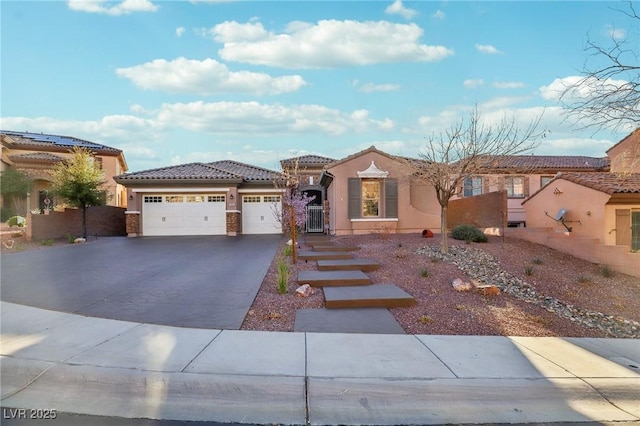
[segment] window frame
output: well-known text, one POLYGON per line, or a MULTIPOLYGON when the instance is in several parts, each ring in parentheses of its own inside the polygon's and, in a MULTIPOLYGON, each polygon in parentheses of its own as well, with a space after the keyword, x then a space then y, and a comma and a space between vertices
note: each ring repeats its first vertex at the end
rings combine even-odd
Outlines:
POLYGON ((527 195, 526 180, 524 176, 505 176, 504 179, 503 188, 507 193, 507 198, 517 199, 521 199, 526 198, 527 195), (521 183, 520 184, 522 188, 522 192, 519 194, 515 194, 515 179, 520 179, 521 183))
POLYGON ((482 176, 471 176, 463 179, 463 192, 462 194, 464 198, 466 198, 483 194, 483 186, 484 184, 482 176), (475 184, 476 180, 479 180, 479 185, 475 184), (467 191, 470 191, 470 195, 469 195, 467 191), (470 180, 470 185, 468 184, 470 180))

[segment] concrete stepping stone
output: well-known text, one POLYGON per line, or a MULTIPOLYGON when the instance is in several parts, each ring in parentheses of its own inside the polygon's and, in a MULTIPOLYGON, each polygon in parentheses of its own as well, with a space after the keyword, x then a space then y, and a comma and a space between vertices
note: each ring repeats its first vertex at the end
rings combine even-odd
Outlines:
POLYGON ((306 243, 313 242, 328 242, 330 241, 332 237, 328 235, 322 234, 308 234, 303 237, 303 238, 306 243))
POLYGON ((359 246, 347 246, 325 245, 314 245, 313 247, 313 251, 321 252, 332 251, 345 251, 343 252, 357 251, 361 249, 359 246))
POLYGON ((347 333, 388 334, 405 334, 404 330, 387 309, 379 308, 370 308, 366 309, 358 308, 353 309, 301 309, 296 311, 294 327, 294 331, 299 332, 347 333))
POLYGON ((359 271, 302 271, 298 272, 298 284, 308 284, 313 287, 334 286, 344 286, 367 285, 371 283, 371 279, 364 273, 358 270, 359 271))
POLYGON ((305 245, 312 247, 312 248, 318 246, 326 246, 324 247, 330 246, 335 247, 335 244, 331 241, 326 241, 322 240, 320 241, 305 241, 305 245))
POLYGON ((305 261, 312 260, 324 260, 347 259, 352 259, 353 255, 349 252, 338 252, 334 251, 324 252, 320 252, 309 250, 300 250, 297 255, 298 259, 305 260, 305 261))
POLYGON ((393 308, 415 306, 416 300, 409 294, 395 285, 385 284, 383 285, 358 286, 328 287, 323 288, 326 308, 361 308, 376 307, 393 308))
POLYGON ((364 258, 354 258, 352 259, 319 260, 317 260, 317 269, 321 271, 342 270, 360 270, 364 272, 370 272, 379 269, 379 264, 375 260, 364 258))

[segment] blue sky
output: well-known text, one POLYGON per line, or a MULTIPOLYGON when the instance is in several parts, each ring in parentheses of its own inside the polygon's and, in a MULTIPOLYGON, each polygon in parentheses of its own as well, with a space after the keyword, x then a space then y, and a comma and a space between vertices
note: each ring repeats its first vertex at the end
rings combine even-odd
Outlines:
POLYGON ((491 123, 506 115, 524 125, 543 112, 542 127, 551 131, 535 152, 541 155, 605 155, 605 151, 632 130, 586 132, 564 120, 563 109, 557 101, 558 88, 579 76, 586 60, 598 62, 585 51, 587 40, 610 46, 612 38, 638 44, 638 32, 618 9, 626 8, 622 2, 353 1, 173 1, 131 0, 111 2, 82 0, 62 1, 1 1, 1 87, 0 116, 2 129, 70 135, 124 150, 130 171, 198 161, 230 159, 277 169, 279 159, 312 153, 338 159, 373 145, 392 154, 416 156, 429 135, 446 130, 477 104, 485 121, 491 123))

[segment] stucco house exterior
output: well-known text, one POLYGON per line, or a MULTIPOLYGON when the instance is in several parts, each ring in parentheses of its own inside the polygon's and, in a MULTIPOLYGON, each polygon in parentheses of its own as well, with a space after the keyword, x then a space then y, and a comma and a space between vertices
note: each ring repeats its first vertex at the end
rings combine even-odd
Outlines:
POLYGON ((507 191, 508 226, 529 226, 526 213, 523 204, 531 195, 549 183, 560 172, 574 172, 585 173, 609 171, 609 158, 603 158, 580 156, 551 156, 530 155, 496 156, 482 160, 487 164, 486 171, 465 180, 459 196, 453 199, 474 196, 502 190, 507 191))
POLYGON ((425 229, 440 229, 440 208, 433 188, 422 182, 415 181, 411 178, 405 162, 372 146, 369 148, 327 165, 321 177, 321 183, 326 191, 326 207, 328 211, 327 231, 331 234, 339 235, 362 234, 379 232, 400 233, 420 232, 425 229))
POLYGON ((115 180, 126 187, 128 199, 127 215, 127 235, 132 236, 211 235, 272 234, 282 233, 281 217, 282 191, 276 185, 282 175, 278 172, 230 160, 223 160, 209 163, 191 163, 148 170, 116 176, 115 180))
POLYGON ((0 171, 14 169, 22 171, 32 179, 32 189, 28 199, 19 201, 19 210, 13 213, 25 215, 30 211, 36 209, 44 210, 47 206, 55 208, 56 200, 47 192, 50 188, 50 172, 54 164, 71 157, 73 148, 77 146, 88 148, 93 154, 104 173, 107 183, 105 188, 108 192, 107 205, 125 207, 127 202, 124 187, 116 182, 112 177, 125 173, 128 169, 124 154, 121 150, 93 142, 73 137, 48 134, 0 130, 0 171))

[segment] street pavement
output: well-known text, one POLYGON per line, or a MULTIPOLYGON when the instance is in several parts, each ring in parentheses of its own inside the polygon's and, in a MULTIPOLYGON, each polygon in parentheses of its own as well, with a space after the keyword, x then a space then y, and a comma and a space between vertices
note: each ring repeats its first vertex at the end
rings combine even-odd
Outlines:
MULTIPOLYGON (((0 366, 2 414, 5 422, 18 425, 20 409, 27 415, 60 414, 59 421, 78 418, 70 413, 93 416, 87 419, 129 419, 123 424, 147 424, 154 419, 162 420, 208 422, 252 424, 348 425, 581 423, 588 424, 640 424, 640 339, 618 339, 501 337, 376 334, 305 333, 260 332, 179 327, 91 317, 31 307, 2 301, 1 306, 0 366)), ((54 419, 41 424, 56 424, 54 419)))

